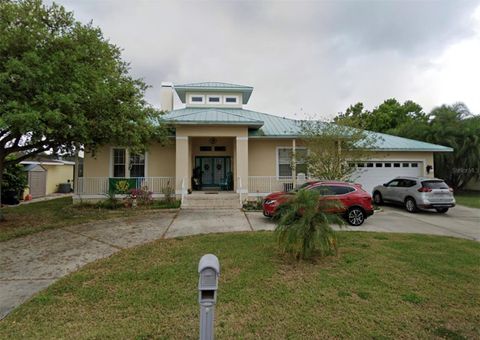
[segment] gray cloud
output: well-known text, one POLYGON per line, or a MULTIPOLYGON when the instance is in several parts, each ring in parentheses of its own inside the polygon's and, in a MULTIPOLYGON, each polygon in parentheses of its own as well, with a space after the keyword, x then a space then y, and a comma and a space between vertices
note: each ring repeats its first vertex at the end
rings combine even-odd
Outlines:
MULTIPOLYGON (((389 97, 416 100, 427 108, 440 104, 442 99, 421 90, 428 86, 426 74, 435 67, 433 60, 456 42, 475 36, 472 14, 479 1, 310 1, 306 2, 246 1, 221 2, 217 1, 83 1, 61 0, 61 4, 74 11, 78 19, 84 22, 92 19, 112 42, 122 47, 125 59, 131 62, 132 73, 153 86, 147 93, 147 100, 158 106, 160 81, 171 81, 175 83, 203 81, 222 81, 251 85, 256 87, 248 107, 291 117, 317 113, 330 116, 359 100, 374 106, 389 97)), ((480 101, 472 106, 480 111, 480 101)))

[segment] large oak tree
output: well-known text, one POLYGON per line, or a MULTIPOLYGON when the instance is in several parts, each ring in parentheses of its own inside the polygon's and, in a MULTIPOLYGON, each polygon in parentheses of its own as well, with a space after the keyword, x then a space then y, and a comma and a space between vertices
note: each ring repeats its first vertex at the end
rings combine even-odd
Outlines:
POLYGON ((44 5, 41 0, 28 0, 22 1, 0 0, 0 185, 2 171, 8 163, 15 163, 39 153, 46 151, 73 153, 81 146, 93 152, 100 145, 111 143, 141 149, 153 139, 165 137, 165 129, 151 123, 158 121, 159 112, 148 105, 144 99, 144 92, 147 87, 143 81, 130 77, 128 64, 121 60, 121 50, 104 38, 100 29, 90 24, 83 24, 75 20, 73 13, 67 11, 61 6, 54 4, 50 6, 44 5))

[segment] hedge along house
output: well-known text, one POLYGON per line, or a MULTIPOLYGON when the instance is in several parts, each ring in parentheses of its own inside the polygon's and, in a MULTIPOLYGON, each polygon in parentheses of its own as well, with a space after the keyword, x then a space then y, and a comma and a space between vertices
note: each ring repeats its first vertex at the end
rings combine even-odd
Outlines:
MULTIPOLYGON (((170 144, 163 146, 152 143, 145 154, 130 154, 128 147, 111 145, 103 147, 93 155, 86 155, 84 161, 84 176, 78 179, 76 198, 93 199, 104 198, 106 193, 121 182, 122 186, 146 186, 154 193, 154 197, 161 197, 165 187, 172 186, 177 196, 188 199, 187 191, 199 192, 228 191, 242 199, 263 196, 273 191, 284 190, 308 178, 306 166, 302 161, 302 154, 308 151, 302 146, 298 121, 243 108, 249 102, 253 87, 216 82, 207 82, 172 86, 168 83, 162 83, 161 94, 162 110, 169 112, 162 118, 174 127, 175 133, 170 144), (186 107, 173 109, 175 93, 186 107), (295 150, 296 160, 292 160, 292 150, 295 150), (296 167, 291 167, 292 161, 296 161, 296 167)), ((369 192, 376 185, 400 175, 434 177, 433 152, 451 152, 451 148, 379 133, 379 138, 368 162, 355 164, 358 168, 354 181, 361 183, 369 192)))

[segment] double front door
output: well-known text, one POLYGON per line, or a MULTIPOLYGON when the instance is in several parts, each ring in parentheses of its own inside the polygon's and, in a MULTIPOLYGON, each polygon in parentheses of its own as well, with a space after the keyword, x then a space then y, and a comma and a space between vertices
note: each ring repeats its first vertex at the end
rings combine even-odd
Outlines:
POLYGON ((231 171, 231 161, 230 157, 215 157, 197 156, 195 160, 195 166, 199 175, 201 180, 200 184, 202 188, 215 187, 219 187, 224 186, 227 180, 228 176, 231 171))

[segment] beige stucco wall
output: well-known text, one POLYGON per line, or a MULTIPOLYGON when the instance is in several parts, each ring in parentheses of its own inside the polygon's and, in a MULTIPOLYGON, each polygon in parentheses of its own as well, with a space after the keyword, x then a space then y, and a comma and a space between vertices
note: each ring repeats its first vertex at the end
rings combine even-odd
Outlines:
MULTIPOLYGON (((251 139, 249 141, 249 176, 277 176, 277 147, 292 147, 292 139, 251 139)), ((423 163, 422 172, 423 170, 423 176, 434 177, 434 170, 427 175, 425 168, 428 164, 433 166, 433 152, 372 152, 370 159, 374 160, 375 159, 382 160, 386 159, 394 161, 395 160, 403 160, 422 161, 423 163)), ((296 147, 302 147, 301 141, 297 140, 296 143, 296 147)))
POLYGON ((85 153, 84 158, 84 171, 83 173, 84 177, 110 177, 110 152, 111 146, 104 146, 99 148, 98 148, 94 154, 89 153, 85 153))
MULTIPOLYGON (((276 176, 277 168, 277 147, 292 147, 292 139, 264 139, 248 138, 248 128, 243 126, 181 126, 177 127, 177 138, 166 146, 155 144, 151 145, 147 152, 147 177, 177 177, 177 193, 181 186, 182 177, 186 179, 186 189, 191 187, 191 177, 194 164, 195 156, 231 156, 233 174, 235 185, 241 175, 244 188, 248 182, 248 176, 276 176), (216 137, 216 146, 226 146, 227 150, 223 152, 203 152, 198 149, 203 145, 211 145, 210 137, 216 137)), ((112 146, 105 146, 97 150, 94 156, 86 153, 84 161, 84 177, 110 177, 111 168, 111 152, 112 146)), ((424 176, 434 176, 434 171, 427 175, 425 169, 426 165, 433 165, 433 153, 429 152, 374 152, 370 159, 401 161, 406 160, 423 162, 422 169, 424 176)), ((301 141, 297 140, 296 147, 302 147, 301 141)), ((69 179, 73 178, 73 171, 69 179)))
MULTIPOLYGON (((250 138, 249 141, 249 169, 248 167, 249 176, 277 176, 277 148, 280 147, 292 148, 292 139, 254 139, 250 138)), ((301 141, 296 140, 296 147, 302 147, 301 141)))
POLYGON ((46 195, 51 194, 57 192, 58 188, 58 184, 70 182, 73 187, 74 169, 74 165, 41 165, 47 170, 46 183, 46 195))
POLYGON ((173 141, 167 145, 163 146, 157 143, 150 146, 147 152, 147 176, 152 177, 171 177, 175 176, 175 144, 173 141))
POLYGON ((210 125, 204 125, 206 126, 198 125, 185 125, 181 126, 176 126, 176 136, 205 137, 225 137, 248 136, 248 128, 244 126, 232 126, 210 125))
MULTIPOLYGON (((157 143, 150 145, 146 153, 146 175, 150 177, 171 177, 175 176, 175 142, 171 141, 167 146, 163 146, 157 143)), ((110 177, 112 169, 110 169, 111 165, 111 151, 113 146, 110 145, 99 148, 94 155, 87 153, 85 154, 84 163, 84 177, 110 177)))

